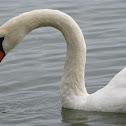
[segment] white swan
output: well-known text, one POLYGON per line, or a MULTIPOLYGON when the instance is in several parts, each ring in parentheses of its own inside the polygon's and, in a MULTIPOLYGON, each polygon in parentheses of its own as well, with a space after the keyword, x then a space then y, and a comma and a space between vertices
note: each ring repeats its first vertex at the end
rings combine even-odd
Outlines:
POLYGON ((50 10, 47 9, 43 10, 37 10, 25 13, 13 18, 0 27, 0 60, 2 60, 4 56, 16 46, 28 33, 37 28, 47 26, 51 26, 61 31, 64 36, 66 40, 67 46, 67 51, 61 85, 61 102, 63 107, 66 108, 82 110, 89 111, 93 111, 114 112, 126 112, 126 68, 125 68, 120 72, 112 79, 108 85, 103 88, 92 94, 88 94, 85 87, 84 74, 86 58, 86 47, 83 35, 79 27, 75 21, 69 16, 66 14, 56 10, 50 10))

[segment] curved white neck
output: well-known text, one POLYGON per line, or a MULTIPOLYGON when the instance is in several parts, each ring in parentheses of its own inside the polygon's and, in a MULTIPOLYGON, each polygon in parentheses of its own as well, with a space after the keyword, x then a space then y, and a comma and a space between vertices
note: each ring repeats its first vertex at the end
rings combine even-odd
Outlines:
POLYGON ((8 33, 10 32, 10 36, 16 37, 15 38, 15 40, 11 40, 14 39, 10 37, 10 40, 13 42, 8 45, 4 45, 4 49, 9 48, 11 49, 7 49, 6 52, 7 53, 16 45, 17 45, 19 41, 23 39, 28 33, 37 28, 47 26, 55 27, 57 29, 61 31, 65 38, 67 45, 67 52, 63 75, 61 85, 61 94, 63 97, 63 94, 67 94, 71 93, 77 96, 83 94, 87 93, 84 82, 84 75, 86 56, 86 47, 83 35, 79 27, 75 21, 69 16, 68 15, 56 10, 50 10, 46 9, 44 10, 37 10, 25 13, 18 16, 12 19, 3 25, 2 28, 4 28, 6 32, 6 28, 8 33), (12 47, 10 47, 8 46, 12 45, 12 47))

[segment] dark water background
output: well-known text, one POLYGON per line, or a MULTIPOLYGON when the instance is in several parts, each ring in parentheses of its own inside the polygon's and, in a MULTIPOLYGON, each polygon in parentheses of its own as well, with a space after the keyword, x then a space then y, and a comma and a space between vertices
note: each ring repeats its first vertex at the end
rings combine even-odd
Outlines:
MULTIPOLYGON (((92 112, 88 112, 73 110, 62 109, 60 102, 59 90, 62 73, 65 57, 66 48, 63 36, 60 32, 53 28, 41 28, 31 32, 14 50, 9 53, 0 65, 0 125, 4 126, 74 126, 126 126, 126 114, 108 113, 92 112)), ((0 0, 0 26, 5 22, 11 18, 24 12, 33 10, 38 9, 43 9, 47 8, 60 10, 68 14, 74 18, 81 28, 84 34, 86 42, 87 48, 86 79, 86 86, 89 93, 92 93, 101 88, 105 86, 111 79, 114 75, 126 66, 126 0, 91 0, 93 1, 85 0, 19 0, 0 0)))

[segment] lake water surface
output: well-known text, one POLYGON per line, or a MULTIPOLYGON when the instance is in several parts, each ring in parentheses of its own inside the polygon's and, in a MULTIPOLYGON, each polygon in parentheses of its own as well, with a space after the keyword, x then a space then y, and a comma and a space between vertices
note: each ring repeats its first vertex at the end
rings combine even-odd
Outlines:
MULTIPOLYGON (((0 125, 4 126, 74 126, 126 126, 126 114, 109 113, 93 112, 88 112, 73 110, 62 109, 60 102, 60 84, 63 68, 65 58, 66 48, 65 41, 61 33, 57 30, 53 28, 41 28, 33 31, 28 35, 23 40, 16 48, 7 55, 0 65, 0 125)), ((86 77, 86 86, 89 93, 92 93, 105 86, 111 79, 114 75, 126 66, 126 0, 76 0, 19 0, 0 0, 0 25, 7 21, 11 18, 20 14, 21 13, 37 9, 43 9, 48 8, 53 9, 57 9, 66 13, 73 17, 78 24, 81 28, 85 37, 87 48, 86 77)))

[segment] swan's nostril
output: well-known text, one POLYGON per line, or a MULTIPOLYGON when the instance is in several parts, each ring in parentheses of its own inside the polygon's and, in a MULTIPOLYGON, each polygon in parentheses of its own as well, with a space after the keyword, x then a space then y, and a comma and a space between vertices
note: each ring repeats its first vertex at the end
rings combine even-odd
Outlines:
POLYGON ((1 51, 0 52, 0 63, 5 56, 5 53, 1 51))

